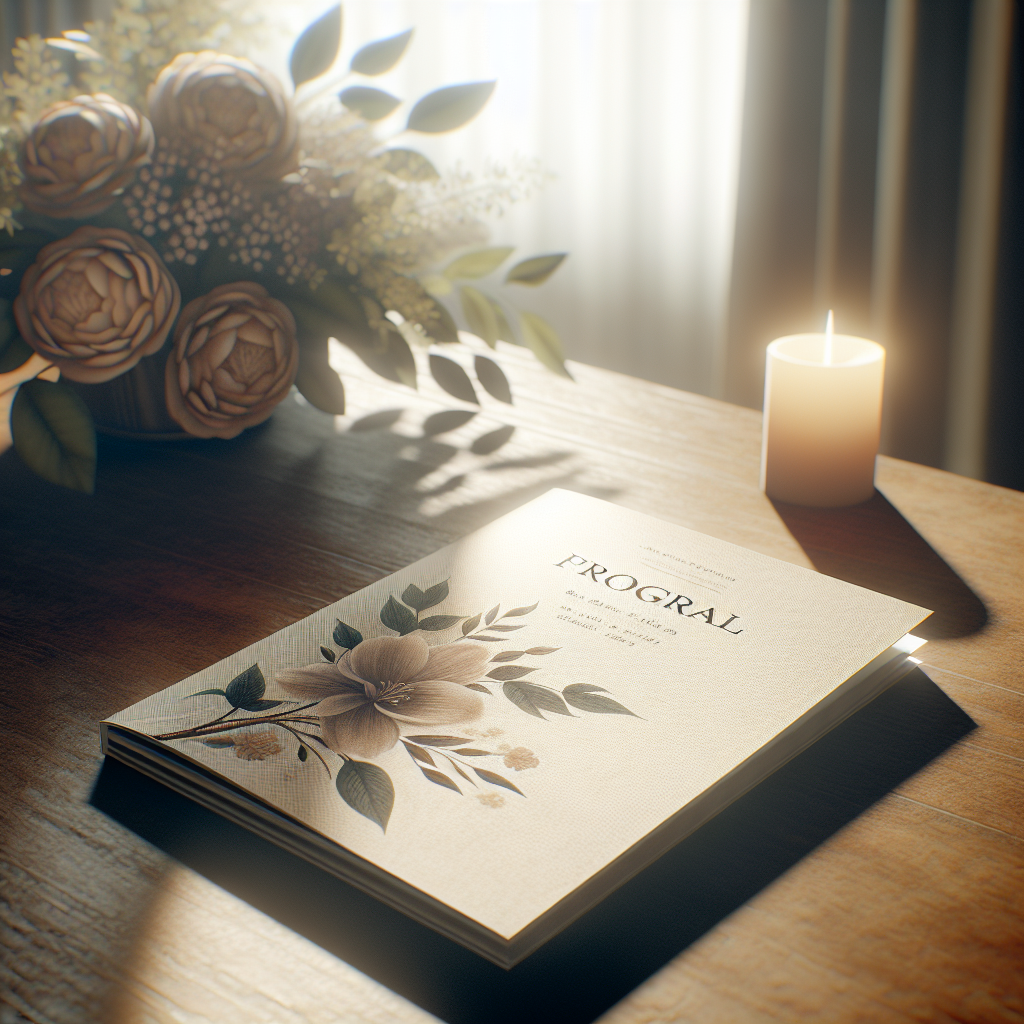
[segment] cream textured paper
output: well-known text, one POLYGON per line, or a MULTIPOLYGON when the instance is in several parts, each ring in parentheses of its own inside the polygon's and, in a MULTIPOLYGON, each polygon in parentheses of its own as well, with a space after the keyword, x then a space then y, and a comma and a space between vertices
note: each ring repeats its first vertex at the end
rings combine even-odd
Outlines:
POLYGON ((327 752, 331 778, 313 755, 299 762, 297 739, 273 728, 281 752, 245 761, 233 747, 211 748, 195 737, 166 742, 356 853, 505 937, 512 936, 744 760, 917 624, 927 611, 583 495, 556 489, 476 533, 115 715, 110 722, 153 736, 209 723, 230 708, 221 695, 189 696, 201 690, 221 688, 255 662, 267 680, 266 699, 290 696, 274 681, 282 670, 319 663, 339 618, 369 638, 398 635, 381 623, 381 607, 414 584, 423 590, 448 579, 449 597, 422 614, 462 616, 451 628, 419 635, 432 644, 478 645, 492 658, 506 652, 555 647, 554 652, 489 662, 480 675, 482 716, 470 722, 424 726, 399 723, 401 734, 466 737, 466 745, 427 749, 434 768, 412 756, 403 741, 369 760, 388 773, 396 797, 386 831, 345 803, 334 783, 342 759, 327 752), (488 674, 504 666, 534 669, 509 683, 512 697, 533 696, 567 712, 527 713, 488 674), (522 628, 488 630, 483 619, 473 632, 500 640, 462 639, 462 625, 497 605, 501 606, 492 624, 522 628), (512 783, 523 795, 488 781, 475 767, 512 783), (440 773, 462 792, 432 782, 423 769, 440 773), (492 752, 487 756, 453 754, 464 747, 492 752), (534 611, 507 618, 506 612, 536 605, 534 611))

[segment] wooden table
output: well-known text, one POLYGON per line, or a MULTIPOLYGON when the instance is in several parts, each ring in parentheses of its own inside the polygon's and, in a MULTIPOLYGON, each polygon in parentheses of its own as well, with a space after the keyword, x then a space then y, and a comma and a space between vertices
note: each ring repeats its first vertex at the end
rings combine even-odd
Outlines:
POLYGON ((0 955, 0 1021, 67 1022, 423 1022, 431 1016, 312 942, 159 851, 88 802, 100 764, 96 723, 107 715, 464 534, 554 485, 585 491, 737 543, 937 607, 921 673, 894 697, 887 694, 778 776, 697 836, 689 858, 704 897, 671 918, 682 923, 649 978, 602 1017, 605 1022, 815 1020, 1020 1022, 1024 1017, 1024 689, 1021 646, 1024 495, 907 463, 880 459, 880 498, 858 510, 830 513, 775 507, 757 490, 760 416, 747 410, 579 365, 576 385, 546 375, 517 349, 504 354, 518 396, 513 408, 490 401, 469 420, 430 382, 417 394, 350 366, 351 414, 336 421, 290 400, 266 427, 230 443, 103 444, 95 498, 60 490, 34 479, 10 453, 0 458, 0 645, 0 751, 0 955))

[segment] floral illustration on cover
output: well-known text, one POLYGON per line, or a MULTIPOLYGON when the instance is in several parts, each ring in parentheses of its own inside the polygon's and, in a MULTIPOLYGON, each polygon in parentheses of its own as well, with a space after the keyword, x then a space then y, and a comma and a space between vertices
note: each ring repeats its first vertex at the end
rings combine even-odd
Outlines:
POLYGON ((303 763, 313 756, 335 783, 338 794, 347 805, 385 830, 395 802, 395 784, 377 759, 400 745, 427 781, 460 795, 474 795, 483 807, 498 808, 504 804, 502 790, 524 798, 527 794, 507 776, 540 767, 540 760, 530 748, 495 742, 503 730, 474 726, 488 713, 488 699, 501 695, 522 712, 545 721, 548 714, 576 717, 574 712, 636 716, 599 686, 578 681, 558 688, 527 678, 543 668, 522 661, 554 654, 560 648, 541 646, 496 651, 488 645, 510 641, 508 634, 527 627, 521 620, 536 610, 537 604, 501 611, 500 604, 474 615, 424 614, 449 599, 447 579, 424 590, 411 583, 399 598, 389 596, 378 617, 387 634, 369 637, 339 619, 329 639, 319 646, 323 661, 279 671, 275 682, 288 698, 266 699, 266 679, 256 663, 223 686, 198 691, 183 698, 222 697, 229 709, 204 724, 158 735, 157 740, 194 740, 247 761, 262 761, 291 752, 303 763), (453 641, 430 645, 424 636, 456 629, 461 633, 453 641))

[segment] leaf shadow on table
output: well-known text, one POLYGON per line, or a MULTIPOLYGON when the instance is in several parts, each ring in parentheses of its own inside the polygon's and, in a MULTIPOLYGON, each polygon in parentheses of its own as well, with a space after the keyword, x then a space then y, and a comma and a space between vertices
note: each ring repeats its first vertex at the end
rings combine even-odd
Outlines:
POLYGON ((933 614, 912 631, 927 640, 961 637, 980 631, 989 619, 984 603, 880 491, 876 491, 869 501, 847 508, 810 508, 773 501, 775 510, 820 573, 933 610, 933 614))
MULTIPOLYGON (((575 1024, 592 1021, 829 838, 974 728, 973 721, 918 668, 742 797, 510 972, 504 971, 309 864, 217 816, 109 757, 96 781, 91 804, 175 858, 378 981, 452 1024, 510 1024, 539 1019, 575 1024)), ((144 951, 147 940, 143 924, 134 948, 144 951)))

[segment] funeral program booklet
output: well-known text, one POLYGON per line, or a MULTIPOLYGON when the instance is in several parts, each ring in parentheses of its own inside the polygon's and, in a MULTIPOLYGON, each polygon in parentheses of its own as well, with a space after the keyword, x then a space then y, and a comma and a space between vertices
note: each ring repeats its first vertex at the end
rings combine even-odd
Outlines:
POLYGON ((463 539, 112 716, 102 727, 105 751, 326 869, 506 968, 517 962, 740 795, 909 670, 916 641, 906 634, 928 614, 926 610, 588 496, 556 489, 463 539))

